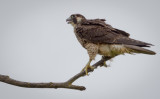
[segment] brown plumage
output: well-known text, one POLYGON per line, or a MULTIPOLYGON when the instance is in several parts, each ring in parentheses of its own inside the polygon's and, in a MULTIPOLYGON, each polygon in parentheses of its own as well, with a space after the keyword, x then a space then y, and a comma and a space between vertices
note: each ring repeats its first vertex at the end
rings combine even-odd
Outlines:
POLYGON ((84 39, 88 42, 94 43, 97 44, 97 43, 102 44, 121 44, 132 45, 144 47, 151 45, 153 45, 148 43, 147 43, 136 40, 134 40, 130 38, 129 39, 129 34, 121 30, 115 29, 110 26, 111 25, 105 24, 103 23, 105 22, 97 21, 90 21, 84 20, 84 23, 83 20, 81 25, 77 25, 77 28, 76 26, 75 31, 80 38, 84 39))
POLYGON ((114 28, 110 25, 105 23, 105 19, 89 19, 91 20, 86 19, 83 15, 77 14, 73 14, 67 20, 70 25, 71 23, 74 28, 74 31, 76 36, 78 40, 85 49, 87 49, 90 59, 86 66, 83 70, 85 70, 87 75, 87 69, 90 68, 90 63, 95 57, 98 54, 112 58, 118 55, 126 53, 140 53, 153 55, 156 53, 152 51, 142 48, 143 47, 150 47, 152 44, 136 40, 129 38, 130 34, 122 30, 121 30, 114 28))

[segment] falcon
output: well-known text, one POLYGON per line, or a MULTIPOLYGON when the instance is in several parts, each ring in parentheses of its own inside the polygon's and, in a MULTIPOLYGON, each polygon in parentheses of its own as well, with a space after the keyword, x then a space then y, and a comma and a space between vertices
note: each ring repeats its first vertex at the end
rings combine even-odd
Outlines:
POLYGON ((130 34, 122 30, 114 28, 110 25, 105 23, 106 20, 104 19, 86 19, 83 15, 79 14, 72 14, 66 21, 73 26, 76 37, 80 43, 87 51, 89 56, 89 60, 85 67, 81 70, 85 71, 86 75, 88 75, 88 74, 87 70, 90 69, 94 69, 94 68, 90 66, 91 61, 94 60, 97 54, 108 57, 112 58, 119 55, 127 53, 129 54, 138 53, 153 55, 157 54, 155 52, 144 48, 144 47, 148 47, 152 46, 152 44, 137 40, 132 39, 128 36, 130 36, 130 34))

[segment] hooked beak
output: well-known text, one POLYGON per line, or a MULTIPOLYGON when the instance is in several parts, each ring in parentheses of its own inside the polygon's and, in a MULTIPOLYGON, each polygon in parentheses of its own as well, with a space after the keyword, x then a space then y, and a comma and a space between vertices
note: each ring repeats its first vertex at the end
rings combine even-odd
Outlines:
POLYGON ((72 22, 72 21, 71 17, 70 17, 66 19, 66 21, 68 24, 72 22))

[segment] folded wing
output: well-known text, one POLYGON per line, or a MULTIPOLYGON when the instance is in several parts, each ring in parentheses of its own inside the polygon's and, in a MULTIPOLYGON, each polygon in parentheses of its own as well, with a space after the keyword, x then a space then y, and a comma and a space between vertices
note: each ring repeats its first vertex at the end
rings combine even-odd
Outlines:
POLYGON ((132 45, 142 47, 149 47, 149 46, 153 44, 151 44, 136 40, 132 39, 127 36, 130 36, 124 33, 127 33, 121 30, 114 30, 110 28, 105 27, 97 25, 80 25, 82 26, 78 26, 76 29, 76 32, 80 37, 88 42, 94 43, 98 44, 96 43, 103 44, 119 44, 132 45))

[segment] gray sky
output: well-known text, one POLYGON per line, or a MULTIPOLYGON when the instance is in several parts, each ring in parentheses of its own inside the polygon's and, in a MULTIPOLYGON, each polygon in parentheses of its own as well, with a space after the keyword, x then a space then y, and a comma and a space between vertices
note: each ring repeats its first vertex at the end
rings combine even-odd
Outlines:
MULTIPOLYGON (((158 53, 154 56, 140 54, 134 55, 121 55, 113 59, 111 63, 111 67, 107 68, 102 67, 97 69, 88 76, 81 78, 74 83, 77 84, 86 86, 87 90, 83 91, 79 91, 66 89, 30 89, 17 87, 6 84, 0 82, 0 95, 1 99, 74 99, 83 99, 87 98, 96 99, 98 98, 103 99, 160 99, 160 60, 159 62, 160 57, 159 53, 160 49, 159 33, 160 23, 160 12, 159 14, 160 4, 159 0, 116 0, 87 0, 66 0, 62 1, 58 0, 57 1, 51 0, 9 0, 0 0, 0 5, 0 74, 4 74, 21 81, 40 82, 58 82, 65 81, 80 71, 86 64, 88 60, 87 52, 81 46, 74 35, 72 26, 68 25, 65 20, 73 13, 78 13, 83 14, 87 19, 101 18, 105 18, 107 23, 111 24, 113 27, 124 30, 131 34, 131 38, 151 43, 156 45, 150 48, 150 49, 158 53)), ((101 56, 97 56, 96 60, 91 63, 93 63, 99 60, 101 56)))

